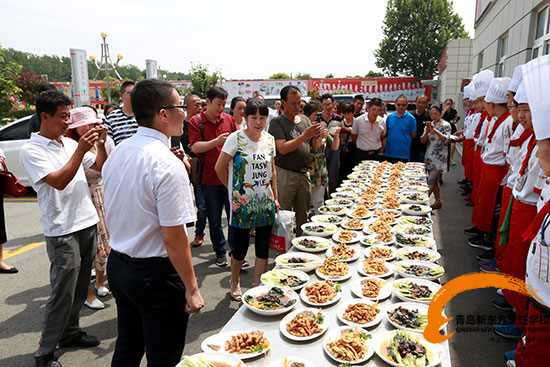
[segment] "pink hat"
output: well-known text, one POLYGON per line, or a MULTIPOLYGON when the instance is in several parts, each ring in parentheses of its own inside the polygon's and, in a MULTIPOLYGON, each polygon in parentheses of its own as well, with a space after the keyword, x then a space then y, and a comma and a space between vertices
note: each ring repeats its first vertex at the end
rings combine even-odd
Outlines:
POLYGON ((89 107, 79 107, 71 110, 70 121, 69 129, 73 129, 78 127, 87 125, 91 124, 102 123, 102 120, 96 117, 95 111, 89 107))

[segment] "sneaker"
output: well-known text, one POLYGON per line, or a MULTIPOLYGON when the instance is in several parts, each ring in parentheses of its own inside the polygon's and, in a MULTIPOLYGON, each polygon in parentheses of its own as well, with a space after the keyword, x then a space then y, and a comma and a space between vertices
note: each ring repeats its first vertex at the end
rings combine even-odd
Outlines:
POLYGON ((480 255, 477 255, 476 258, 479 262, 484 261, 490 260, 495 258, 495 254, 493 250, 489 250, 491 251, 487 251, 480 255))
POLYGON ((228 262, 227 263, 226 252, 218 254, 216 256, 215 266, 216 265, 219 267, 223 267, 227 266, 228 262))
POLYGON ((488 251, 492 250, 493 248, 492 244, 484 239, 480 238, 473 238, 468 241, 469 246, 480 249, 488 251))
POLYGON ((35 357, 35 365, 38 367, 62 367, 61 363, 57 361, 57 357, 56 359, 53 354, 49 355, 39 357, 35 357))
POLYGON ((512 311, 513 309, 512 305, 510 305, 506 299, 498 298, 496 298, 492 300, 492 306, 500 310, 505 311, 512 311))
POLYGON ((251 265, 245 260, 244 260, 241 266, 241 268, 247 268, 251 265))
POLYGON ((477 235, 481 232, 474 226, 470 228, 464 230, 464 233, 467 235, 477 235))
POLYGON ((504 338, 509 339, 516 339, 514 340, 520 339, 523 333, 516 325, 512 324, 507 324, 509 325, 494 325, 493 328, 493 332, 498 335, 504 338))
POLYGON ((506 363, 506 367, 516 367, 516 365, 515 360, 508 360, 506 363))
POLYGON ((482 265, 480 268, 481 271, 487 273, 489 273, 500 272, 496 263, 489 263, 491 264, 482 265))
POLYGON ((95 299, 91 302, 85 301, 84 304, 85 305, 90 308, 96 310, 103 309, 105 308, 105 304, 98 299, 97 298, 93 298, 95 299))
POLYGON ((491 259, 484 260, 480 260, 479 262, 480 266, 495 265, 496 265, 496 260, 495 258, 491 258, 491 259))
POLYGON ((67 342, 61 343, 60 341, 60 346, 63 347, 78 347, 85 348, 99 346, 100 342, 96 337, 89 335, 88 336, 86 332, 82 331, 76 336, 76 337, 67 342))
POLYGON ((457 184, 461 184, 462 185, 467 184, 467 182, 468 182, 466 178, 462 179, 464 180, 458 181, 457 180, 457 184))
POLYGON ((515 361, 515 353, 516 349, 513 349, 504 353, 504 356, 507 361, 515 361))
POLYGON ((106 287, 104 286, 100 286, 102 287, 96 288, 97 294, 100 297, 104 297, 110 294, 110 290, 106 287))
POLYGON ((496 292, 498 296, 504 297, 504 295, 503 290, 499 288, 496 292))

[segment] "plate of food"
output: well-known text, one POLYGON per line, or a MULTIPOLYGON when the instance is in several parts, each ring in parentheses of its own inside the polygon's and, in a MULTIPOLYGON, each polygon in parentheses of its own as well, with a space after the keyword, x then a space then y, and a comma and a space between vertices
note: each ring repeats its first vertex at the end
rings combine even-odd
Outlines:
POLYGON ((354 203, 355 202, 351 199, 335 198, 331 198, 333 199, 329 199, 325 200, 325 205, 329 206, 331 205, 335 205, 349 207, 353 205, 354 203))
POLYGON ((427 324, 427 316, 429 305, 412 302, 402 302, 398 303, 392 304, 385 310, 385 315, 390 324, 399 329, 407 330, 417 332, 422 332, 425 328, 427 324))
POLYGON ((357 206, 349 210, 347 214, 349 217, 359 219, 366 219, 373 215, 372 214, 372 213, 366 206, 362 205, 357 205, 357 206))
POLYGON ((378 199, 372 200, 364 200, 362 199, 357 202, 357 206, 359 206, 365 208, 369 210, 373 210, 379 207, 379 201, 378 199))
POLYGON ((393 247, 388 246, 372 245, 374 246, 367 247, 364 251, 364 255, 366 258, 373 257, 380 260, 386 261, 390 261, 396 258, 396 252, 393 247))
POLYGON ((429 191, 429 186, 427 185, 410 184, 406 184, 402 186, 402 187, 404 191, 412 191, 426 193, 429 191))
POLYGON ((342 222, 341 225, 342 228, 350 230, 362 230, 365 226, 366 222, 356 218, 352 218, 354 219, 347 220, 342 222))
POLYGON ((329 240, 324 238, 312 236, 303 236, 295 238, 290 242, 298 249, 303 251, 315 253, 324 251, 328 248, 330 244, 329 240))
POLYGON ((315 282, 309 284, 303 288, 300 293, 300 297, 305 303, 310 305, 319 307, 331 305, 339 301, 342 296, 342 291, 341 286, 339 283, 326 280, 324 281, 315 282))
POLYGON ((374 215, 373 219, 376 220, 380 221, 388 225, 392 226, 397 223, 397 221, 396 216, 390 213, 386 213, 386 212, 381 210, 380 212, 379 210, 380 215, 374 215))
POLYGON ((380 358, 391 365, 396 367, 419 366, 434 367, 441 363, 443 356, 443 348, 439 345, 427 342, 420 334, 403 330, 396 330, 386 332, 377 336, 372 344, 375 351, 380 358))
POLYGON ((318 267, 323 261, 316 255, 309 253, 291 252, 289 253, 281 254, 275 258, 276 265, 281 267, 285 269, 293 269, 300 270, 306 272, 312 271, 318 267))
POLYGON ((295 291, 300 289, 304 287, 309 281, 310 277, 304 272, 298 270, 282 269, 274 269, 261 275, 261 281, 263 285, 270 286, 276 286, 289 288, 295 291))
POLYGON ((235 356, 240 359, 251 359, 266 354, 271 348, 271 343, 268 337, 264 335, 264 331, 259 330, 253 331, 234 331, 221 333, 213 335, 203 340, 201 344, 201 349, 205 352, 218 352, 227 353, 235 356))
POLYGON ((367 276, 382 277, 382 278, 390 276, 394 274, 394 269, 392 265, 382 260, 380 260, 370 257, 363 261, 361 265, 358 268, 358 272, 363 275, 367 276))
POLYGON ((441 287, 441 285, 425 279, 408 278, 404 278, 393 281, 392 286, 392 292, 401 300, 406 302, 411 301, 418 302, 426 304, 430 303, 434 295, 438 292, 441 287))
POLYGON ((339 205, 325 205, 320 207, 319 208, 319 212, 323 214, 344 215, 348 212, 349 208, 345 206, 339 205))
POLYGON ((331 197, 337 199, 348 199, 355 200, 358 196, 359 195, 353 192, 338 192, 338 191, 330 194, 331 197))
POLYGON ((315 215, 311 217, 312 222, 327 224, 331 224, 338 225, 345 219, 341 217, 336 215, 324 214, 320 214, 322 215, 315 215))
POLYGON ((246 365, 238 358, 232 355, 227 354, 218 352, 202 352, 204 353, 199 353, 189 356, 183 356, 182 360, 175 367, 246 367, 246 365))
POLYGON ((353 247, 349 246, 344 243, 339 243, 328 248, 330 249, 324 254, 328 257, 336 256, 340 261, 347 262, 351 262, 357 260, 359 257, 359 252, 355 249, 353 247))
POLYGON ((350 186, 343 186, 336 188, 337 193, 338 192, 352 192, 358 194, 362 192, 362 189, 350 186))
POLYGON ((304 309, 295 310, 284 317, 279 324, 281 333, 288 339, 296 341, 306 341, 314 339, 323 334, 328 328, 330 324, 330 319, 320 308, 306 308, 304 309))
POLYGON ((258 286, 250 289, 243 294, 242 299, 246 307, 253 312, 261 315, 270 316, 286 313, 296 306, 298 298, 298 294, 289 288, 285 288, 274 286, 267 286, 258 286))
POLYGON ((371 358, 374 352, 369 339, 372 339, 371 334, 356 327, 343 326, 332 330, 327 335, 323 342, 324 349, 328 356, 339 363, 346 364, 359 364, 364 362, 371 358))
POLYGON ((335 281, 343 281, 349 279, 352 275, 351 271, 347 263, 342 261, 337 257, 327 257, 324 261, 316 270, 316 274, 322 279, 330 280, 335 281))
POLYGON ((360 240, 360 243, 367 246, 378 245, 387 246, 392 244, 395 243, 395 238, 393 234, 391 233, 384 233, 382 234, 375 234, 364 237, 360 240))
POLYGON ((372 327, 379 324, 384 317, 384 313, 378 303, 378 301, 363 300, 353 299, 340 304, 337 310, 337 318, 346 325, 354 327, 367 328, 372 327))
POLYGON ((348 244, 356 242, 360 239, 360 235, 355 231, 348 230, 346 229, 342 229, 332 235, 332 238, 335 242, 340 243, 344 243, 348 244))
POLYGON ((372 300, 382 300, 388 298, 391 294, 391 283, 385 280, 373 276, 369 276, 366 278, 362 278, 353 282, 351 286, 352 293, 356 295, 357 297, 372 300))
POLYGON ((400 209, 376 209, 374 212, 374 216, 380 217, 388 215, 392 215, 395 218, 399 218, 401 215, 402 214, 400 209))
POLYGON ((430 226, 434 223, 432 219, 428 217, 418 216, 403 216, 397 220, 399 223, 417 225, 426 226, 430 226))
POLYGON ((422 279, 433 280, 440 278, 445 272, 443 266, 435 264, 436 263, 426 261, 402 260, 395 263, 395 268, 398 273, 403 277, 409 277, 422 279))
POLYGON ((399 200, 404 203, 409 204, 420 204, 424 205, 428 204, 429 200, 429 196, 425 193, 421 193, 412 191, 408 191, 406 192, 402 192, 399 196, 399 200))
POLYGON ((267 367, 315 367, 315 365, 310 361, 304 358, 295 356, 290 356, 286 357, 282 357, 276 360, 271 362, 267 367))
POLYGON ((435 240, 432 239, 425 236, 413 235, 408 235, 396 234, 395 238, 395 242, 400 246, 405 247, 414 247, 433 248, 435 245, 435 240))
POLYGON ((409 260, 426 261, 435 262, 441 258, 441 254, 436 251, 424 248, 408 247, 404 247, 397 250, 397 256, 403 260, 409 260))
POLYGON ((428 236, 432 234, 432 230, 431 226, 421 226, 409 224, 399 224, 393 227, 395 231, 397 234, 406 235, 411 235, 428 236))
POLYGON ((312 236, 316 236, 327 237, 333 235, 337 230, 337 226, 334 224, 328 224, 322 223, 311 222, 305 223, 301 226, 302 231, 307 235, 312 236))
POLYGON ((382 220, 378 219, 373 219, 369 221, 368 222, 363 231, 367 234, 378 234, 391 233, 392 231, 392 227, 388 224, 382 220))

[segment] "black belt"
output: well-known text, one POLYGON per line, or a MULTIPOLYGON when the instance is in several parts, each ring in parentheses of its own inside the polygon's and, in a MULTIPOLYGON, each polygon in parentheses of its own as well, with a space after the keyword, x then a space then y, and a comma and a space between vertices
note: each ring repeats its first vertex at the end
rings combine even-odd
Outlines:
POLYGON ((358 148, 357 148, 358 150, 367 154, 368 155, 374 155, 379 153, 380 151, 380 149, 376 150, 362 150, 358 148))
POLYGON ((278 166, 277 167, 293 172, 301 174, 305 174, 309 172, 309 169, 305 168, 296 170, 294 169, 290 169, 278 166))
POLYGON ((139 258, 135 258, 123 253, 117 251, 111 248, 111 252, 128 261, 140 263, 156 263, 169 262, 169 258, 167 257, 157 257, 139 258))
POLYGON ((548 317, 550 317, 550 309, 541 304, 535 299, 531 297, 529 297, 528 300, 528 306, 532 306, 534 308, 539 312, 545 316, 548 317))

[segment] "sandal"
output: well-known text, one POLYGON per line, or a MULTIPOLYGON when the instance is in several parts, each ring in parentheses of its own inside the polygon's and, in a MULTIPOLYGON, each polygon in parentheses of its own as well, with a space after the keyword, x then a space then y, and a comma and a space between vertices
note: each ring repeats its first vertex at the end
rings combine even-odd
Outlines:
POLYGON ((436 200, 431 206, 432 209, 441 209, 442 207, 442 201, 440 200, 436 200))
MULTIPOLYGON (((242 300, 242 292, 239 286, 239 289, 235 291, 231 291, 231 289, 229 293, 231 299, 237 302, 241 302, 242 300)), ((231 284, 230 282, 230 286, 231 288, 231 284)))

